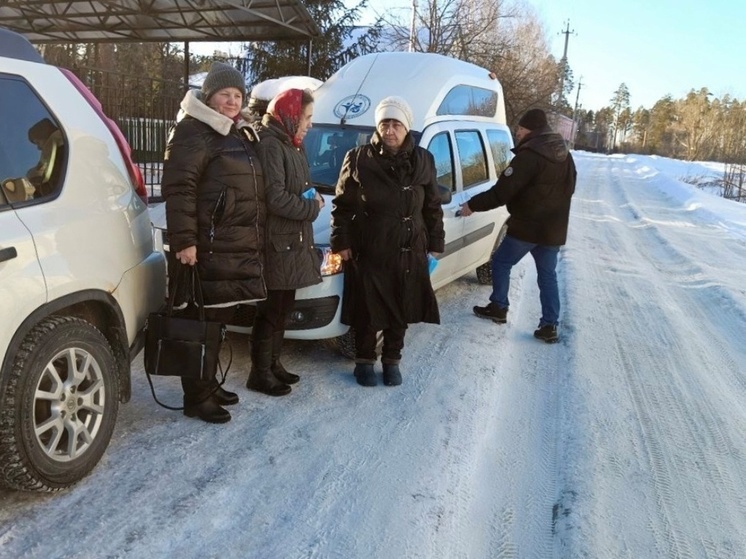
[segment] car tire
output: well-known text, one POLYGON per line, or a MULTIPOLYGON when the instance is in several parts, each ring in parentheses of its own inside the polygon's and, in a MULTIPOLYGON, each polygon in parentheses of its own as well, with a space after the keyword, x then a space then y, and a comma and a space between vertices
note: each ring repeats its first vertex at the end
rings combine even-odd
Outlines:
MULTIPOLYGON (((492 285, 492 272, 491 257, 490 260, 476 268, 476 272, 478 283, 484 285, 492 285)), ((503 241, 507 233, 507 224, 503 224, 495 243, 492 253, 493 254, 503 241)))
POLYGON ((353 328, 350 328, 346 333, 334 339, 338 352, 347 359, 355 359, 356 350, 355 337, 353 328))
POLYGON ((48 317, 38 324, 26 336, 17 352, 5 383, 6 387, 0 405, 0 485, 10 488, 31 491, 57 491, 73 485, 85 476, 96 466, 108 445, 116 422, 119 404, 119 383, 113 351, 108 341, 96 327, 82 319, 73 317, 48 317))
MULTIPOLYGON (((355 359, 356 354, 355 331, 351 326, 347 333, 344 334, 333 339, 337 349, 341 355, 349 359, 355 359)), ((377 334, 377 341, 376 346, 377 350, 380 350, 383 342, 383 333, 379 331, 377 334)))

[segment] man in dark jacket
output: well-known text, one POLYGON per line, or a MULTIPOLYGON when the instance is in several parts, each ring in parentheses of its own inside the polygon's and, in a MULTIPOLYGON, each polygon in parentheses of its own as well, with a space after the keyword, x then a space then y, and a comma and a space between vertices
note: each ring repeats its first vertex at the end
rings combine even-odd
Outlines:
POLYGON ((577 175, 573 159, 563 138, 549 127, 544 111, 532 108, 521 117, 516 134, 517 146, 512 150, 516 155, 491 189, 475 196, 461 207, 461 215, 468 216, 477 211, 487 211, 506 204, 509 214, 507 236, 492 256, 492 271, 493 291, 486 307, 475 306, 473 310, 477 316, 490 319, 499 324, 506 323, 509 304, 508 295, 511 268, 530 252, 536 263, 542 313, 538 329, 534 333, 535 337, 551 344, 558 341, 557 329, 560 307, 556 268, 560 248, 566 241, 571 197, 574 192, 577 175))

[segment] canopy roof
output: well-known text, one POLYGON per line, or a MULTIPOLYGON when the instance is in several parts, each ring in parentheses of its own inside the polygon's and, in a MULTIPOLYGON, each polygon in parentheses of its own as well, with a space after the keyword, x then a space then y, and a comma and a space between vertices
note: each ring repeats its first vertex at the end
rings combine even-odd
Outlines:
POLYGON ((265 41, 296 39, 309 39, 319 35, 319 30, 301 0, 3 0, 0 6, 0 25, 25 35, 33 43, 146 42, 225 41, 265 41))

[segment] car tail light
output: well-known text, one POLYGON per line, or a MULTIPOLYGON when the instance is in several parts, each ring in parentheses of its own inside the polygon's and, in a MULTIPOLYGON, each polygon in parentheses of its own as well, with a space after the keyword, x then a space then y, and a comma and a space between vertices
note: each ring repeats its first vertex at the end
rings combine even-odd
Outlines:
POLYGON ((146 205, 148 201, 148 197, 142 174, 139 168, 134 162, 131 155, 132 150, 126 139, 115 122, 106 115, 103 111, 102 105, 94 95, 76 75, 69 70, 64 68, 59 68, 62 72, 83 96, 89 104, 99 116, 105 124, 115 139, 128 171, 131 180, 135 186, 136 193, 146 205))

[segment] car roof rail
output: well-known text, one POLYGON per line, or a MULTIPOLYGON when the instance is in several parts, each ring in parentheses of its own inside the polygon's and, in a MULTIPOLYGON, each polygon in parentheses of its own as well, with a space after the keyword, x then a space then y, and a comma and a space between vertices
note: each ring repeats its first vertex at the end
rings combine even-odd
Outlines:
POLYGON ((0 56, 32 62, 45 63, 44 59, 32 44, 22 35, 6 28, 0 27, 0 56))

